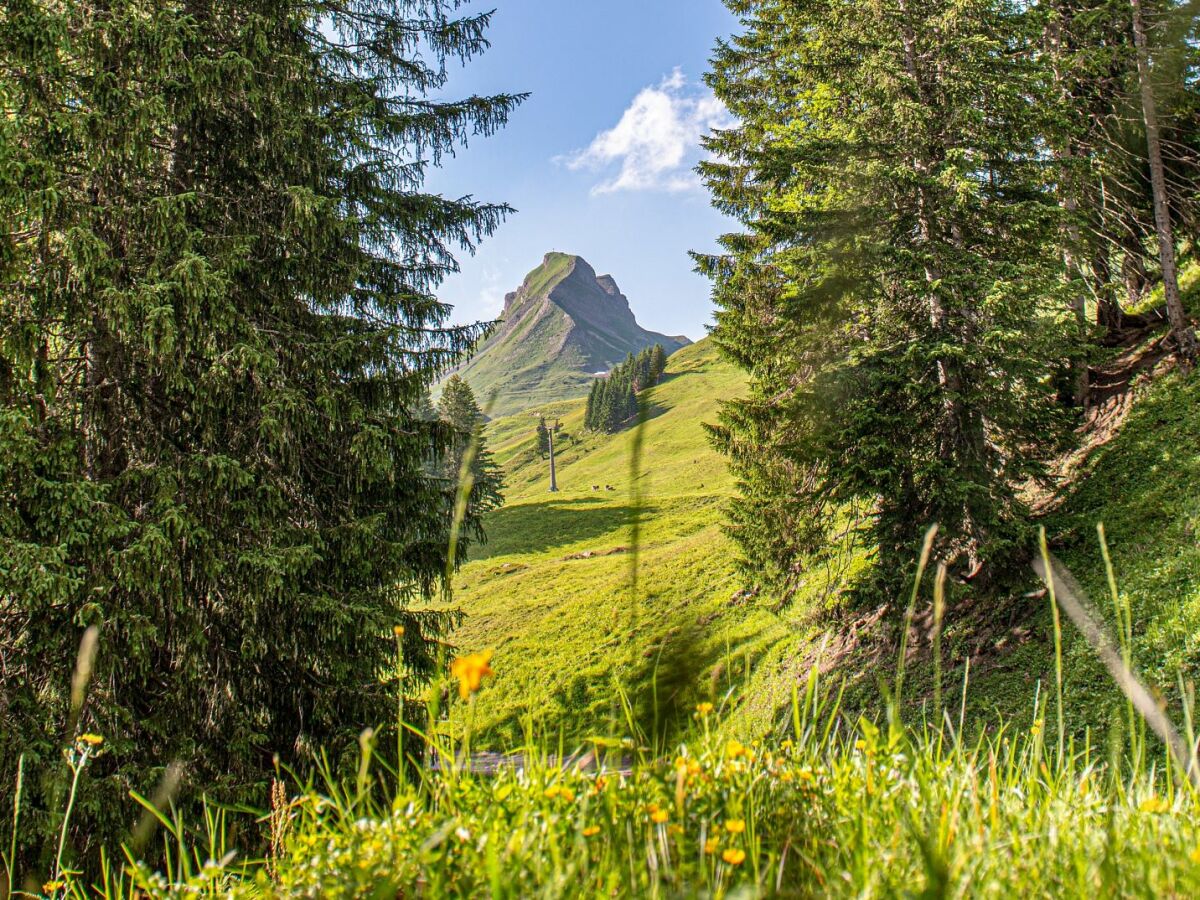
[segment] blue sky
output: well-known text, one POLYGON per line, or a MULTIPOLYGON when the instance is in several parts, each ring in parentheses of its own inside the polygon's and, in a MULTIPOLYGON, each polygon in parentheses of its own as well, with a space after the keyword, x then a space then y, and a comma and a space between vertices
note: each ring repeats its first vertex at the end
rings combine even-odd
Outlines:
POLYGON ((712 206, 691 171, 699 157, 698 134, 729 119, 701 82, 715 39, 732 33, 737 23, 719 0, 490 0, 466 4, 467 12, 496 9, 489 51, 452 75, 448 95, 504 91, 532 93, 499 135, 474 141, 430 177, 429 188, 442 194, 506 202, 519 210, 473 257, 462 255, 462 273, 447 280, 439 295, 455 305, 455 321, 488 320, 500 314, 503 299, 550 250, 578 253, 617 280, 644 328, 699 338, 711 316, 708 282, 693 272, 688 250, 714 250, 716 237, 730 225, 712 206))

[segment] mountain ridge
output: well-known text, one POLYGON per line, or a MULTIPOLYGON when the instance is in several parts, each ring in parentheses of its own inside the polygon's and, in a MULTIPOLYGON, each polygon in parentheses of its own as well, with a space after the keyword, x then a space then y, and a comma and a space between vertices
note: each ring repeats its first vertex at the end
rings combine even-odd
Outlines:
POLYGON ((553 252, 546 254, 541 264, 527 275, 519 289, 508 293, 498 327, 482 342, 473 357, 456 370, 470 385, 485 404, 490 400, 492 415, 507 415, 549 402, 585 396, 593 379, 622 361, 629 354, 661 342, 668 355, 692 342, 684 336, 672 336, 650 331, 639 326, 628 299, 611 274, 599 275, 581 255, 553 252))

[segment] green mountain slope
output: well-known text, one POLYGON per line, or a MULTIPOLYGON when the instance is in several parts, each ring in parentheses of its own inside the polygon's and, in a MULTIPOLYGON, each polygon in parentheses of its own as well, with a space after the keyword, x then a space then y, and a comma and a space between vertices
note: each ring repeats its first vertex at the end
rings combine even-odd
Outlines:
POLYGON ((698 698, 693 673, 709 669, 724 656, 728 642, 738 644, 763 626, 757 615, 728 617, 723 614, 740 585, 733 572, 734 551, 722 529, 722 506, 734 487, 722 459, 708 446, 702 423, 715 421, 718 400, 741 392, 744 377, 719 358, 711 343, 703 340, 672 355, 663 383, 646 394, 650 409, 638 467, 631 471, 634 431, 598 436, 582 432, 583 401, 561 402, 490 423, 488 442, 507 471, 508 505, 489 517, 489 544, 477 549, 458 580, 456 600, 468 615, 453 641, 465 650, 495 647, 496 681, 477 698, 476 723, 497 746, 520 738, 523 717, 532 713, 540 727, 578 739, 613 712, 614 677, 630 688, 637 703, 647 705, 656 665, 663 720, 668 721, 698 698), (558 456, 559 494, 548 493, 548 463, 537 455, 533 439, 537 413, 560 419, 567 434, 558 456), (631 552, 635 489, 642 496, 638 589, 631 592, 631 552))
MULTIPOLYGON (((496 679, 477 697, 475 727, 481 743, 499 747, 518 743, 528 722, 571 745, 610 723, 619 687, 662 736, 687 725, 696 701, 724 702, 726 727, 742 736, 765 733, 785 719, 792 688, 819 658, 829 677, 847 680, 846 709, 878 709, 880 680, 894 676, 898 643, 897 617, 907 598, 869 608, 831 610, 838 593, 826 594, 824 573, 815 573, 791 607, 774 611, 764 599, 746 597, 734 568, 735 548, 722 529, 722 507, 734 487, 723 460, 707 445, 702 423, 715 421, 719 402, 744 390, 744 380, 705 340, 672 356, 664 383, 650 392, 642 459, 631 472, 634 432, 595 436, 581 432, 582 402, 569 400, 491 423, 488 438, 508 473, 509 505, 488 520, 489 541, 462 570, 456 599, 468 616, 453 640, 463 651, 495 648, 496 679), (560 494, 548 494, 548 465, 533 449, 535 413, 561 419, 567 435, 559 457, 560 494), (635 484, 642 502, 637 592, 631 592, 635 484)), ((1053 545, 1102 611, 1110 607, 1094 524, 1106 522, 1121 593, 1131 602, 1136 664, 1169 699, 1176 695, 1174 672, 1200 670, 1200 507, 1194 487, 1200 474, 1200 388, 1196 379, 1163 370, 1131 392, 1132 410, 1117 431, 1110 417, 1100 433, 1086 435, 1090 447, 1045 522, 1053 545)), ((1009 596, 976 603, 965 588, 956 589, 944 626, 943 692, 955 709, 969 660, 968 711, 1033 720, 1033 696, 1053 697, 1054 646, 1047 600, 1030 593, 1037 587, 1032 574, 1014 583, 1009 596)), ((1121 709, 1118 696, 1087 646, 1068 625, 1065 634, 1067 727, 1097 724, 1097 709, 1121 709)), ((927 581, 917 612, 926 625, 911 634, 907 702, 928 703, 933 695, 927 615, 931 592, 927 581)), ((867 565, 863 554, 850 554, 844 575, 867 565)))
POLYGON ((482 402, 495 391, 492 416, 503 416, 544 403, 586 395, 595 373, 607 371, 631 353, 660 342, 669 354, 689 343, 688 338, 667 336, 642 329, 638 324, 628 302, 610 275, 599 276, 582 257, 550 252, 539 267, 531 272, 517 291, 507 296, 499 328, 481 345, 475 355, 457 371, 468 381, 482 402))

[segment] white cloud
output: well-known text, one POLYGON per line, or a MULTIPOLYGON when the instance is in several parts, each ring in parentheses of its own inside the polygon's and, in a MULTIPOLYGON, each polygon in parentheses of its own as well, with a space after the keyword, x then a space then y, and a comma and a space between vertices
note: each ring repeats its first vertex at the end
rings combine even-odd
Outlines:
POLYGON ((707 89, 690 85, 681 70, 677 68, 656 86, 642 89, 614 127, 599 134, 588 147, 560 159, 569 169, 608 172, 619 165, 616 173, 593 187, 592 194, 650 190, 683 191, 699 187, 699 180, 692 171, 702 152, 700 138, 712 129, 729 127, 733 120, 722 103, 707 89))

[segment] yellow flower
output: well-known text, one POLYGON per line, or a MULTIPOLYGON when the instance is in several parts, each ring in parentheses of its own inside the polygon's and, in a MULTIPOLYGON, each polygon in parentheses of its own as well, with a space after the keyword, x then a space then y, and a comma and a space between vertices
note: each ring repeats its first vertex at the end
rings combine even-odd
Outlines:
POLYGON ((393 634, 397 637, 402 637, 405 632, 404 626, 400 625, 396 625, 393 629, 393 634))
POLYGON ((103 743, 104 739, 101 735, 90 733, 84 733, 79 738, 80 741, 94 747, 103 743))
POLYGON ((1170 807, 1166 800, 1158 797, 1150 797, 1143 801, 1139 806, 1139 810, 1142 812, 1158 814, 1164 813, 1168 811, 1170 807))
POLYGON ((725 752, 725 756, 729 759, 734 759, 747 753, 746 748, 742 743, 735 739, 731 739, 726 745, 725 752))
POLYGON ((52 880, 43 884, 42 889, 44 893, 53 894, 64 887, 64 882, 61 880, 52 880))
POLYGON ((464 700, 480 689, 483 677, 490 676, 494 674, 489 664, 494 652, 490 649, 479 653, 471 654, 455 659, 451 665, 451 675, 458 679, 460 697, 464 700))
POLYGON ((855 743, 855 748, 861 751, 867 749, 867 742, 863 739, 858 739, 855 743))
POLYGON ((701 715, 707 715, 712 713, 714 709, 713 703, 709 702, 700 702, 696 708, 697 712, 701 715))
POLYGON ((601 830, 599 826, 592 825, 584 828, 582 831, 583 836, 589 838, 599 834, 601 830))
POLYGON ((1189 855, 1189 859, 1195 864, 1200 865, 1200 845, 1196 849, 1192 850, 1189 855))
POLYGON ((725 822, 725 829, 732 834, 742 834, 745 830, 745 824, 744 820, 738 819, 731 819, 725 822))
POLYGON ((732 866, 740 865, 745 859, 746 855, 744 851, 738 848, 728 848, 723 852, 722 857, 725 862, 732 866))
POLYGON ((1043 720, 1039 719, 1034 722, 1030 729, 1030 734, 1035 737, 1040 734, 1044 726, 1043 720))
POLYGON ((719 837, 714 836, 707 839, 704 845, 704 850, 706 854, 711 854, 715 853, 719 846, 719 837))
POLYGON ((651 812, 650 817, 652 821, 658 824, 663 824, 667 822, 669 818, 669 814, 666 810, 656 809, 651 812))

